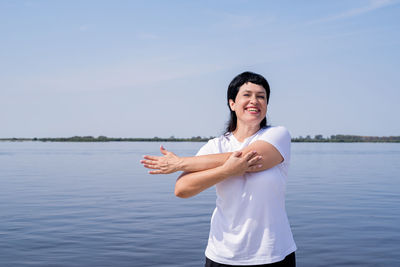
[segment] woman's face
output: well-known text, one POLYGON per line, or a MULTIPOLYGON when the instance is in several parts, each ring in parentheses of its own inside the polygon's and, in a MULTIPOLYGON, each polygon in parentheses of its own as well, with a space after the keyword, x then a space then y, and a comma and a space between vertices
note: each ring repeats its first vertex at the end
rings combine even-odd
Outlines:
POLYGON ((234 102, 231 98, 229 101, 230 108, 235 112, 238 120, 238 126, 242 123, 249 125, 259 125, 266 115, 267 109, 267 105, 266 92, 264 88, 260 85, 254 84, 249 82, 242 85, 239 90, 234 102))

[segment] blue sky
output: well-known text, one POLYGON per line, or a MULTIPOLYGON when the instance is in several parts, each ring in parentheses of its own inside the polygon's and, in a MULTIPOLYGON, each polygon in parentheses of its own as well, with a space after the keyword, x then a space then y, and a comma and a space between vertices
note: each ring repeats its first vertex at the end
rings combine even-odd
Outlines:
POLYGON ((82 135, 124 137, 169 137, 214 136, 222 134, 228 115, 225 96, 227 87, 234 76, 247 70, 259 73, 266 77, 271 87, 271 97, 267 118, 272 125, 285 125, 293 136, 345 134, 387 136, 400 134, 400 74, 400 2, 395 0, 285 1, 31 1, 14 1, 0 0, 0 137, 52 137, 82 135))

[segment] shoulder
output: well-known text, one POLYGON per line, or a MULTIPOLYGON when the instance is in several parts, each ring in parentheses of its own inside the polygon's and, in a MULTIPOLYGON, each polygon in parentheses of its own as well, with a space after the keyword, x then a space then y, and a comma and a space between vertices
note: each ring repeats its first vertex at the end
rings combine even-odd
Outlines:
POLYGON ((260 131, 257 139, 260 140, 265 141, 269 143, 275 147, 285 159, 285 161, 290 161, 290 157, 291 137, 289 132, 285 127, 281 126, 270 126, 262 129, 260 131))
POLYGON ((196 156, 212 154, 220 153, 219 148, 221 143, 226 141, 227 136, 225 135, 221 135, 221 136, 210 139, 207 143, 203 145, 197 153, 196 156))
POLYGON ((291 136, 288 130, 283 126, 268 126, 261 129, 260 130, 259 135, 260 137, 273 138, 278 138, 288 140, 290 141, 291 140, 291 136))

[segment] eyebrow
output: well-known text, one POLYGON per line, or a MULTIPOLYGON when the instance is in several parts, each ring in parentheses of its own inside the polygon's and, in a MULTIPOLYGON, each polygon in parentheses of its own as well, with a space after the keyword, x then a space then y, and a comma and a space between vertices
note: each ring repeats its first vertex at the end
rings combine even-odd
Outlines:
MULTIPOLYGON (((258 91, 260 92, 255 92, 257 94, 264 94, 265 96, 266 93, 262 91, 258 91)), ((249 90, 245 90, 244 92, 253 93, 253 91, 249 90)))

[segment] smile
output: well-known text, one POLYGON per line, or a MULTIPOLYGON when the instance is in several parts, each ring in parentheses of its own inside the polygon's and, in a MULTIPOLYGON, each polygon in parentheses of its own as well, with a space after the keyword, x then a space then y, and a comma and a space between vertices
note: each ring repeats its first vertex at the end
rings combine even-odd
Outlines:
POLYGON ((245 109, 245 110, 252 114, 256 114, 260 112, 260 111, 261 110, 256 107, 248 107, 246 108, 245 109))

